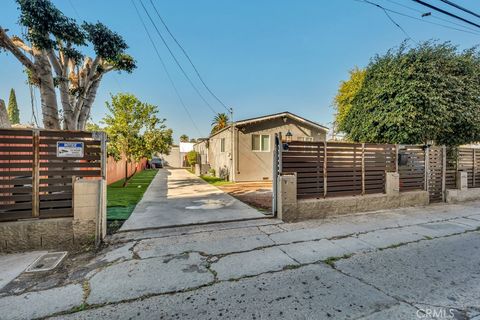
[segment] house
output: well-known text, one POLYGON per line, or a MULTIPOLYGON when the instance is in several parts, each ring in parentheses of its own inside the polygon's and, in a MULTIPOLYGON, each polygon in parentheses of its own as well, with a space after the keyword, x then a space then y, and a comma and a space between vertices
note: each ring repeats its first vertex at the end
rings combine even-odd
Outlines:
POLYGON ((282 112, 274 114, 238 121, 231 126, 225 128, 211 135, 208 140, 204 140, 195 144, 194 148, 215 172, 216 176, 227 178, 231 181, 239 182, 244 181, 251 181, 272 180, 273 171, 273 159, 274 139, 275 133, 280 133, 285 137, 288 132, 292 140, 313 141, 325 141, 328 128, 289 112, 282 112))
POLYGON ((169 154, 160 154, 159 156, 164 160, 166 165, 173 168, 178 168, 187 167, 186 158, 187 153, 193 150, 194 143, 188 142, 180 142, 180 144, 171 146, 170 149, 169 154))

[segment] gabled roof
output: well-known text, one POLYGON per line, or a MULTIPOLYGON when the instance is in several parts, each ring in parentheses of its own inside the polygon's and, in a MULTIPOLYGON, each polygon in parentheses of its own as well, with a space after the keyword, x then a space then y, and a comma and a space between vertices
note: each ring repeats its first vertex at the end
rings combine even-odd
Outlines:
POLYGON ((323 130, 328 131, 328 128, 313 121, 304 118, 287 111, 283 112, 282 112, 274 114, 253 118, 242 120, 235 123, 236 126, 240 126, 249 124, 257 122, 269 120, 273 119, 286 117, 297 120, 298 121, 323 130))
MULTIPOLYGON (((321 125, 313 121, 304 118, 287 111, 278 113, 247 119, 234 122, 235 127, 243 126, 259 122, 266 121, 274 119, 286 117, 311 126, 317 128, 321 130, 328 131, 328 127, 321 125)), ((230 128, 230 126, 222 129, 211 135, 210 137, 214 136, 230 128)))

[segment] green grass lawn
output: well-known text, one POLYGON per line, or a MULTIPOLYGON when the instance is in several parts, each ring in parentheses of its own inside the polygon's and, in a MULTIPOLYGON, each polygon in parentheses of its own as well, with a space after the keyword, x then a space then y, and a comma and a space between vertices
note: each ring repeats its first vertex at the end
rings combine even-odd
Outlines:
POLYGON ((215 186, 219 186, 231 184, 233 183, 217 177, 202 175, 201 178, 205 181, 215 186))
POLYGON ((136 205, 141 199, 147 188, 156 174, 158 170, 144 170, 134 175, 130 180, 126 187, 122 187, 123 183, 123 180, 118 181, 108 186, 107 187, 107 220, 125 220, 129 217, 136 205))

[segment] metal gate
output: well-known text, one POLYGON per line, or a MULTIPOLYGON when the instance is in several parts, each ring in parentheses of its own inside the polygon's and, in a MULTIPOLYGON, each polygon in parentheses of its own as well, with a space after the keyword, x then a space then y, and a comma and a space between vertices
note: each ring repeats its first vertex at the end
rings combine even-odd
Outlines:
POLYGON ((280 173, 282 166, 281 162, 282 160, 281 151, 282 153, 281 134, 275 134, 274 141, 273 160, 272 187, 272 213, 275 217, 277 213, 277 199, 278 181, 278 177, 280 173))
POLYGON ((0 134, 0 221, 13 221, 22 219, 68 217, 73 216, 72 198, 73 194, 73 179, 78 177, 87 178, 105 178, 106 160, 106 139, 104 133, 41 130, 31 129, 1 129, 0 134))
POLYGON ((429 193, 430 198, 430 202, 441 202, 445 200, 445 189, 446 167, 446 154, 445 147, 439 146, 433 146, 428 148, 427 174, 427 178, 428 184, 427 189, 429 193))

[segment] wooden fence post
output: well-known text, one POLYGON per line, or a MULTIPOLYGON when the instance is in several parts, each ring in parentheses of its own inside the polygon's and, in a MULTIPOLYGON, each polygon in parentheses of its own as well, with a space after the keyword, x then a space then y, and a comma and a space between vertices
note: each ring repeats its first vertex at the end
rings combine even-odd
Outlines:
POLYGON ((395 172, 398 173, 398 163, 399 149, 399 145, 397 144, 395 144, 395 157, 394 161, 396 162, 394 162, 395 168, 395 172))
POLYGON ((476 156, 475 148, 472 148, 473 156, 473 161, 472 159, 473 163, 472 168, 473 187, 475 187, 475 176, 476 176, 475 172, 476 156))
POLYGON ((427 146, 425 146, 424 153, 424 189, 425 191, 429 191, 429 147, 427 146))
POLYGON ((446 151, 446 147, 444 144, 442 147, 442 201, 445 201, 446 197, 446 170, 447 162, 446 151))
POLYGON ((362 155, 361 162, 361 181, 362 195, 366 194, 365 193, 365 143, 362 143, 362 152, 361 157, 362 155))
POLYGON ((39 217, 40 206, 39 191, 40 171, 39 173, 40 168, 39 145, 40 144, 39 139, 39 130, 33 130, 32 135, 33 133, 33 151, 32 174, 32 217, 37 218, 39 217))
POLYGON ((327 143, 328 142, 324 141, 324 152, 323 171, 323 176, 324 194, 324 198, 326 198, 327 194, 327 143))

